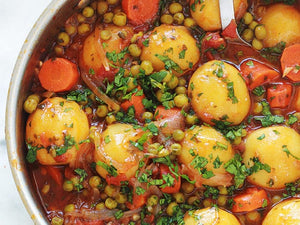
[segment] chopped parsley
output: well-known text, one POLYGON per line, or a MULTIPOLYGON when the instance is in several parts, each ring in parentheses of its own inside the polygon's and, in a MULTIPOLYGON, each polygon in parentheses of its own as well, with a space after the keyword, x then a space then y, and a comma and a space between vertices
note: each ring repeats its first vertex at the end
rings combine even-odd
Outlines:
POLYGON ((298 157, 291 153, 287 147, 287 145, 283 145, 282 147, 283 153, 284 151, 289 159, 289 156, 291 156, 297 160, 300 160, 300 157, 298 157))
POLYGON ((116 53, 116 51, 115 50, 111 52, 106 52, 106 57, 111 61, 115 63, 120 62, 121 62, 122 58, 123 60, 125 56, 128 52, 128 48, 127 47, 123 49, 120 53, 116 53))
POLYGON ((34 146, 26 142, 27 147, 28 151, 26 156, 26 160, 30 163, 32 163, 36 161, 37 150, 38 151, 40 149, 42 149, 42 147, 34 146))
POLYGON ((238 103, 238 100, 234 93, 234 91, 233 82, 228 82, 227 84, 228 96, 232 101, 233 105, 234 104, 238 103))
POLYGON ((262 136, 257 137, 257 140, 263 140, 265 138, 265 134, 260 135, 262 136))
POLYGON ((267 127, 272 125, 275 124, 279 124, 284 122, 284 117, 282 116, 276 115, 272 115, 269 104, 265 101, 262 101, 261 103, 263 107, 262 114, 264 116, 260 116, 254 117, 255 120, 260 121, 263 127, 267 127))
POLYGON ((289 113, 288 118, 287 124, 290 125, 291 125, 297 122, 298 120, 298 119, 295 115, 291 114, 290 115, 289 113))
POLYGON ((161 55, 159 54, 155 54, 156 57, 163 62, 164 62, 165 66, 165 69, 168 70, 172 69, 178 73, 183 73, 183 72, 179 65, 168 57, 168 56, 161 55))
POLYGON ((55 146, 54 148, 56 152, 56 153, 58 156, 63 154, 67 152, 67 150, 71 149, 75 144, 76 146, 76 143, 73 136, 72 138, 70 135, 66 135, 64 138, 64 144, 61 146, 55 146))
POLYGON ((139 186, 137 186, 135 191, 137 195, 141 195, 145 193, 147 191, 145 189, 139 186))
POLYGON ((82 183, 87 176, 88 176, 87 172, 83 169, 78 168, 73 171, 80 176, 79 181, 79 183, 75 184, 75 187, 77 191, 79 191, 83 189, 83 187, 82 183))
POLYGON ((148 47, 149 45, 149 39, 145 39, 142 43, 145 47, 148 47))
POLYGON ((118 220, 122 218, 124 214, 122 210, 119 210, 114 213, 114 217, 118 220))
POLYGON ((187 49, 185 47, 179 54, 179 59, 184 59, 185 58, 185 54, 187 49))
POLYGON ((214 176, 215 176, 213 172, 206 169, 206 165, 208 164, 208 160, 206 158, 195 154, 195 153, 192 148, 190 151, 190 153, 193 157, 194 155, 193 161, 192 159, 191 166, 192 166, 201 174, 203 178, 208 179, 214 176))
POLYGON ((255 88, 252 90, 252 93, 257 96, 262 96, 265 92, 265 90, 263 86, 259 86, 255 88))
POLYGON ((99 167, 100 166, 106 170, 111 176, 116 177, 118 175, 117 170, 113 165, 110 165, 110 166, 103 162, 99 161, 96 163, 99 167))
POLYGON ((234 158, 225 163, 224 167, 226 171, 234 175, 235 187, 238 188, 243 184, 246 177, 251 175, 261 170, 264 170, 269 173, 271 170, 270 166, 266 164, 261 163, 258 158, 255 157, 251 159, 253 163, 252 167, 247 168, 245 164, 242 162, 242 158, 240 154, 235 154, 234 158))

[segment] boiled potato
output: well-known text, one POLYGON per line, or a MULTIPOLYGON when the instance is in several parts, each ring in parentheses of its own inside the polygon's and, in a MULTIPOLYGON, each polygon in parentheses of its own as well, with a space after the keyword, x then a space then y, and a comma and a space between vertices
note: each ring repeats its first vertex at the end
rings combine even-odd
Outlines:
MULTIPOLYGON (((138 168, 139 162, 142 157, 142 152, 132 145, 131 142, 135 142, 142 136, 142 132, 134 129, 132 125, 126 124, 122 124, 119 123, 110 125, 99 135, 95 135, 95 146, 96 150, 94 156, 96 163, 100 161, 110 166, 114 166, 116 169, 118 174, 125 174, 127 178, 133 177, 138 168)), ((97 165, 96 169, 99 175, 105 178, 108 173, 106 169, 99 165, 97 165)))
POLYGON ((220 185, 227 186, 231 185, 232 176, 223 168, 224 164, 234 157, 234 151, 230 143, 217 131, 214 128, 205 126, 197 126, 191 129, 186 130, 184 140, 181 142, 182 148, 181 154, 178 156, 179 162, 184 166, 183 172, 187 174, 191 179, 196 181, 196 186, 200 187, 204 184, 212 186, 216 186, 220 185), (203 168, 209 171, 213 172, 213 176, 208 179, 200 175, 199 171, 195 168, 200 160, 206 161, 207 163, 203 168))
POLYGON ((81 141, 87 138, 89 134, 89 125, 87 117, 84 112, 76 102, 70 101, 60 97, 56 97, 47 99, 40 103, 38 108, 28 117, 26 128, 26 142, 34 146, 42 147, 43 148, 37 151, 37 159, 41 164, 48 165, 54 165, 67 164, 71 162, 75 159, 77 152, 76 145, 81 141), (57 147, 63 147, 66 138, 73 138, 76 144, 68 149, 65 154, 59 155, 55 154, 53 150, 57 147), (47 148, 52 148, 52 155, 48 152, 47 148))
POLYGON ((265 225, 293 225, 300 224, 300 199, 293 198, 293 199, 286 200, 278 204, 271 209, 265 218, 262 224, 265 225))
MULTIPOLYGON (((196 22, 200 27, 206 31, 215 31, 221 29, 221 21, 220 17, 219 4, 218 0, 204 0, 200 1, 196 0, 191 0, 190 3, 190 11, 192 16, 196 22)), ((234 0, 234 4, 235 16, 238 21, 244 14, 245 13, 248 6, 247 0, 234 0)))
POLYGON ((300 41, 300 12, 293 7, 285 4, 274 4, 268 8, 262 16, 261 24, 264 24, 267 32, 267 36, 264 40, 264 47, 271 47, 282 41, 286 42, 286 46, 291 45, 300 41))
POLYGON ((250 106, 250 99, 247 87, 238 70, 233 66, 221 61, 214 60, 208 62, 201 66, 195 71, 190 80, 188 92, 191 99, 191 104, 198 117, 202 119, 205 123, 214 124, 212 120, 225 120, 235 125, 241 123, 248 113, 250 106))
POLYGON ((185 225, 200 225, 198 224, 205 225, 239 225, 241 224, 236 217, 232 214, 224 210, 219 208, 212 207, 210 208, 199 209, 192 212, 187 212, 184 217, 184 219, 185 225))
POLYGON ((181 26, 161 25, 153 30, 149 38, 149 46, 143 46, 141 57, 141 60, 148 60, 152 63, 153 67, 157 72, 165 68, 165 63, 159 58, 160 56, 167 57, 168 61, 170 59, 177 64, 178 68, 172 67, 173 71, 178 75, 182 74, 186 71, 190 69, 194 64, 198 62, 200 56, 200 52, 196 44, 196 41, 185 27, 181 26))
POLYGON ((95 73, 95 75, 104 76, 105 71, 110 71, 109 63, 113 63, 106 57, 106 53, 110 53, 114 51, 119 54, 124 48, 130 44, 130 40, 133 34, 133 31, 131 27, 123 26, 125 27, 120 27, 112 25, 109 25, 105 27, 101 26, 97 26, 94 32, 89 35, 84 41, 83 48, 80 54, 80 68, 88 72, 92 69, 95 73), (111 37, 107 40, 103 40, 101 37, 101 32, 105 30, 111 34, 111 37), (125 34, 124 39, 119 33, 125 34))
POLYGON ((261 163, 269 165, 272 168, 270 173, 264 170, 262 170, 248 177, 248 181, 262 187, 275 189, 284 188, 286 183, 293 182, 299 178, 300 178, 300 157, 300 135, 294 130, 290 128, 282 126, 272 126, 274 127, 263 128, 256 130, 247 137, 245 145, 245 151, 243 155, 243 160, 246 166, 253 166, 253 157, 257 157, 261 163))

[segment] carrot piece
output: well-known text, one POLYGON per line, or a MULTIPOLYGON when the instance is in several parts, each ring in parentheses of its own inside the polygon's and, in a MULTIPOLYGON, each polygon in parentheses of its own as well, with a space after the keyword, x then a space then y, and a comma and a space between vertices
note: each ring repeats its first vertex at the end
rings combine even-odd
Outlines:
MULTIPOLYGON (((134 93, 129 100, 127 100, 121 104, 121 108, 127 111, 130 106, 134 106, 135 112, 135 114, 136 118, 141 119, 142 115, 145 111, 144 105, 143 105, 142 101, 145 97, 144 93, 143 95, 136 96, 137 93, 134 93)), ((142 88, 138 87, 138 91, 139 90, 142 88)))
POLYGON ((239 212, 247 212, 252 211, 259 208, 267 206, 269 204, 269 200, 266 191, 262 189, 254 188, 248 188, 244 194, 242 194, 238 195, 233 198, 234 202, 234 204, 232 208, 232 212, 236 213, 239 212))
POLYGON ((55 167, 51 166, 44 166, 44 168, 45 168, 47 172, 50 176, 55 182, 57 184, 58 184, 61 188, 63 184, 63 177, 59 169, 55 167))
POLYGON ((285 76, 287 77, 294 82, 299 82, 300 80, 300 44, 294 44, 284 49, 284 50, 281 57, 281 67, 283 72, 283 76, 285 76))
POLYGON ((146 0, 123 0, 122 3, 122 7, 131 23, 135 25, 141 25, 145 23, 150 22, 155 16, 158 11, 159 7, 159 0, 154 0, 150 1, 146 0))
POLYGON ((259 86, 276 78, 280 76, 279 72, 259 62, 251 60, 246 60, 248 61, 243 62, 240 67, 241 71, 242 74, 248 84, 248 86, 251 90, 258 86, 259 86))
POLYGON ((292 85, 288 84, 276 84, 267 89, 267 99, 270 105, 270 107, 275 108, 286 108, 289 104, 291 99, 292 93, 292 85))
POLYGON ((230 38, 238 38, 236 28, 237 30, 237 25, 235 21, 236 20, 232 20, 228 26, 223 30, 222 35, 222 36, 230 38))
POLYGON ((164 109, 166 108, 162 106, 158 106, 155 111, 154 116, 156 120, 161 119, 170 118, 175 116, 176 114, 181 113, 180 110, 181 109, 176 108, 168 109, 164 109))
POLYGON ((44 62, 38 75, 39 79, 41 83, 42 87, 49 91, 58 92, 67 91, 71 89, 77 82, 79 78, 79 73, 76 64, 75 64, 68 60, 63 58, 56 58, 54 59, 50 59, 45 62, 44 62))

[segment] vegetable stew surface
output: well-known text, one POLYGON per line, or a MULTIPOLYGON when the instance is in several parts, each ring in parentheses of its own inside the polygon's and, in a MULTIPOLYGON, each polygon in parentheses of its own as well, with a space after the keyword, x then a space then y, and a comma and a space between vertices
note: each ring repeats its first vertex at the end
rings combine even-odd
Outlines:
POLYGON ((47 54, 41 53, 40 63, 34 72, 30 92, 24 103, 26 115, 26 159, 34 188, 50 224, 55 225, 152 224, 255 225, 300 224, 300 30, 300 11, 299 2, 292 0, 234 0, 236 22, 232 21, 223 31, 221 26, 218 0, 96 0, 75 11, 66 21, 47 54), (238 40, 236 31, 248 45, 238 40))

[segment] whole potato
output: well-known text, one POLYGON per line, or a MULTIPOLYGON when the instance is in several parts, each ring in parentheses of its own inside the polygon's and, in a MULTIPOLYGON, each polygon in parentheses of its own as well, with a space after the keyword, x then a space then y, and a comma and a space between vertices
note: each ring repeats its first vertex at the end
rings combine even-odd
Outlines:
POLYGON ((187 212, 184 217, 184 219, 185 225, 200 225, 198 224, 207 225, 239 225, 241 224, 236 217, 232 214, 224 210, 219 208, 212 207, 210 208, 199 209, 192 212, 187 212))
POLYGON ((294 198, 292 199, 286 200, 277 204, 269 211, 264 220, 262 224, 263 225, 283 225, 281 224, 288 225, 293 225, 300 224, 300 199, 294 198))
POLYGON ((154 69, 157 71, 164 69, 167 64, 159 57, 166 57, 167 60, 171 60, 177 64, 177 69, 175 65, 171 68, 178 75, 182 75, 186 71, 192 68, 198 61, 200 56, 200 52, 196 44, 196 40, 192 36, 188 30, 183 26, 162 25, 155 28, 151 33, 149 37, 149 46, 143 46, 141 57, 141 60, 149 60, 152 64, 154 69))
MULTIPOLYGON (((142 157, 142 152, 133 146, 131 142, 135 142, 142 136, 142 131, 134 129, 132 125, 116 123, 108 126, 99 136, 95 135, 95 146, 96 150, 94 156, 96 164, 99 161, 104 163, 109 166, 112 166, 116 168, 118 174, 125 174, 128 179, 134 176, 136 171, 138 168, 139 162, 142 157)), ((107 170, 103 166, 97 165, 96 168, 98 174, 104 178, 109 174, 107 170)))
POLYGON ((287 46, 291 45, 300 41, 300 12, 292 6, 284 4, 275 4, 266 9, 262 17, 261 23, 264 24, 267 32, 267 35, 263 42, 265 47, 271 47, 282 41, 286 43, 286 47, 287 46))
POLYGON ((88 137, 89 133, 89 123, 86 115, 77 103, 73 101, 67 101, 65 98, 58 97, 46 99, 40 103, 38 108, 28 117, 26 128, 26 142, 34 146, 42 147, 43 148, 37 151, 37 160, 42 164, 49 165, 69 164, 76 156, 77 152, 76 145, 88 137), (76 144, 69 149, 67 149, 65 154, 55 156, 55 155, 49 153, 47 149, 49 147, 64 147, 66 138, 73 139, 76 144))
POLYGON ((262 128, 255 131, 248 136, 245 143, 245 150, 243 156, 243 160, 246 166, 249 167, 253 165, 253 158, 256 157, 261 163, 269 165, 271 169, 270 173, 264 170, 255 173, 248 177, 248 181, 252 183, 265 188, 279 189, 285 187, 285 183, 293 182, 300 178, 300 135, 296 131, 291 128, 280 126, 274 126, 272 127, 262 128))
POLYGON ((231 185, 232 176, 223 168, 224 164, 234 157, 234 151, 230 143, 217 131, 214 128, 205 126, 197 126, 192 129, 187 129, 185 132, 185 136, 183 141, 181 142, 182 148, 181 154, 178 157, 179 162, 184 165, 184 171, 191 179, 196 181, 196 186, 200 187, 204 184, 212 186, 216 186, 220 185, 227 186, 231 185), (198 168, 198 162, 201 160, 206 161, 205 169, 212 172, 213 176, 209 179, 199 173, 198 168))
POLYGON ((109 63, 113 63, 107 58, 106 54, 111 52, 120 53, 123 49, 129 45, 133 32, 132 28, 127 26, 121 27, 116 26, 112 25, 105 26, 107 27, 101 26, 97 26, 93 32, 85 39, 82 50, 80 54, 80 69, 88 72, 92 69, 97 77, 98 76, 103 77, 108 76, 109 79, 112 79, 114 74, 104 73, 111 70, 109 63), (112 36, 107 40, 101 39, 101 32, 105 30, 109 32, 112 36), (120 33, 125 34, 124 38, 120 37, 120 33))
POLYGON ((248 113, 250 106, 250 98, 247 87, 238 70, 230 64, 221 61, 213 60, 204 64, 197 69, 192 76, 189 83, 188 93, 191 98, 191 104, 197 116, 205 122, 210 124, 214 124, 214 120, 225 120, 235 125, 241 123, 248 113))
MULTIPOLYGON (((218 0, 201 0, 203 1, 195 0, 191 0, 190 3, 190 11, 192 16, 196 22, 200 27, 206 31, 215 31, 221 29, 221 22, 220 15, 219 4, 218 0)), ((235 17, 238 21, 243 16, 247 9, 248 5, 247 0, 234 0, 234 5, 235 17)))

